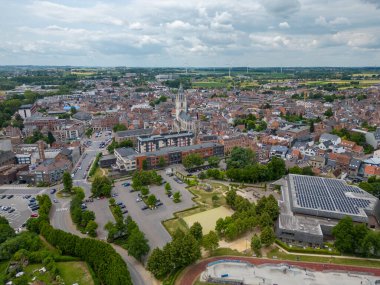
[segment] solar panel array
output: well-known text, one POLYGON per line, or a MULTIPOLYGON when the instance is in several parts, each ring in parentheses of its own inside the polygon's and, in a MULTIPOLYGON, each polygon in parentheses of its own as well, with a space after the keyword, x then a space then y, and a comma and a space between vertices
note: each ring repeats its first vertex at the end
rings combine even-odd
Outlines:
POLYGON ((346 192, 363 193, 360 189, 348 185, 340 181, 307 176, 293 176, 295 195, 297 204, 302 207, 318 210, 341 212, 347 214, 360 214, 359 208, 366 208, 370 205, 370 201, 365 199, 355 198, 346 196, 346 192))

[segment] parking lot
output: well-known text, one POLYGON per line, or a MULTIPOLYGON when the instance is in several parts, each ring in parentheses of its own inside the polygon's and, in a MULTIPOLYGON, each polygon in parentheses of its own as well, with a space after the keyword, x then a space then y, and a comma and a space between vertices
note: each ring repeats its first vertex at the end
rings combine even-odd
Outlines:
MULTIPOLYGON (((8 198, 10 194, 8 194, 6 198, 0 199, 0 215, 6 218, 14 229, 18 229, 30 218, 31 214, 38 212, 33 212, 28 208, 28 204, 29 200, 24 198, 22 194, 13 194, 13 197, 9 199, 8 198), (10 208, 9 210, 3 210, 8 208, 10 208), (14 209, 13 213, 11 209, 14 209)), ((4 196, 0 195, 0 198, 4 196)))
POLYGON ((163 221, 172 218, 174 213, 194 206, 196 204, 191 200, 192 194, 185 189, 186 184, 180 184, 174 181, 172 177, 167 176, 164 171, 160 171, 159 173, 165 181, 169 182, 171 185, 173 193, 179 191, 182 195, 180 203, 175 203, 165 194, 164 185, 158 186, 155 185, 149 186, 150 194, 154 194, 163 204, 156 209, 150 210, 152 209, 141 210, 141 209, 145 202, 136 202, 139 192, 129 192, 131 188, 130 185, 126 187, 122 185, 125 182, 119 182, 115 184, 114 192, 118 193, 118 196, 114 199, 118 202, 123 202, 128 210, 130 215, 144 233, 149 241, 150 246, 153 250, 156 247, 163 247, 167 242, 171 241, 171 237, 164 227, 161 223, 163 221))

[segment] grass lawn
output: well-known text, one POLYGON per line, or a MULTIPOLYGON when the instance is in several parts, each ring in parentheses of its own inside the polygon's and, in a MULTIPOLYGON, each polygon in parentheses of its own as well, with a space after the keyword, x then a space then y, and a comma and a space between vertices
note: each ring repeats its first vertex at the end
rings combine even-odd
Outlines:
POLYGON ((227 87, 228 84, 224 82, 210 81, 208 82, 193 82, 192 85, 195 88, 223 88, 227 87))
POLYGON ((271 258, 276 255, 278 259, 284 260, 288 260, 297 261, 297 257, 299 257, 299 261, 311 262, 328 263, 346 265, 358 266, 379 268, 380 266, 380 260, 378 261, 369 260, 365 259, 349 259, 329 257, 313 256, 309 256, 288 254, 281 252, 280 252, 278 248, 276 248, 268 253, 266 257, 271 258))
POLYGON ((77 283, 80 285, 93 285, 94 283, 91 276, 89 269, 86 263, 84 262, 59 262, 61 263, 57 263, 57 267, 60 273, 66 284, 72 284, 77 283))
POLYGON ((187 232, 188 228, 183 218, 215 208, 226 205, 225 199, 223 195, 224 192, 228 191, 228 187, 222 184, 218 183, 209 183, 212 187, 212 191, 208 192, 202 189, 202 184, 188 188, 190 192, 197 196, 193 200, 200 206, 176 213, 174 214, 176 218, 164 221, 163 224, 167 231, 172 235, 174 234, 177 228, 181 229, 182 231, 187 232), (212 196, 216 195, 219 199, 214 202, 212 200, 212 196))
MULTIPOLYGON (((63 279, 66 284, 73 284, 77 283, 80 285, 93 285, 94 283, 91 276, 89 269, 85 262, 58 262, 56 264, 60 275, 63 279)), ((44 273, 37 272, 39 268, 45 267, 41 264, 31 264, 26 267, 24 271, 31 281, 34 276, 38 280, 44 282, 47 284, 53 284, 53 277, 48 271, 44 273)))
POLYGON ((234 213, 233 212, 232 210, 222 206, 217 208, 202 212, 183 218, 189 228, 196 222, 199 222, 202 226, 203 234, 207 234, 211 231, 215 229, 216 221, 220 218, 227 218, 225 217, 230 216, 234 213))
POLYGON ((108 170, 106 169, 97 167, 96 171, 95 171, 94 175, 93 175, 90 177, 88 177, 88 180, 92 182, 96 176, 107 176, 108 174, 108 170))

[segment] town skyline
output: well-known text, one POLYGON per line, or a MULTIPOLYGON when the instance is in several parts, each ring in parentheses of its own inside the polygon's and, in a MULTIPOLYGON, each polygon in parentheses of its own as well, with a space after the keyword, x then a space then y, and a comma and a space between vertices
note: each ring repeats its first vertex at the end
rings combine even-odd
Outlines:
POLYGON ((326 1, 315 3, 306 0, 266 1, 257 0, 234 4, 224 1, 193 1, 189 3, 178 3, 174 1, 99 1, 95 3, 88 1, 18 1, 14 3, 1 2, 0 7, 4 15, 0 21, 3 27, 0 33, 3 41, 0 45, 0 62, 5 65, 91 66, 192 67, 203 67, 244 66, 257 67, 290 66, 295 67, 334 66, 351 67, 366 66, 376 66, 380 59, 379 51, 380 43, 378 19, 380 11, 378 2, 372 0, 326 1))

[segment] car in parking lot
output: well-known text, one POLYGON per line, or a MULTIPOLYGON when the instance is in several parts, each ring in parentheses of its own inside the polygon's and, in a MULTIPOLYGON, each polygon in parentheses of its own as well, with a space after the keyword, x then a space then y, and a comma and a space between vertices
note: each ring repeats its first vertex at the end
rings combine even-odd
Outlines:
POLYGON ((22 198, 28 199, 31 198, 31 195, 26 195, 22 198))
POLYGON ((12 207, 8 206, 3 206, 1 208, 3 211, 7 211, 12 207))
POLYGON ((33 211, 39 210, 37 209, 41 208, 37 205, 33 207, 30 209, 33 211))
POLYGON ((120 206, 121 205, 123 205, 123 202, 117 202, 116 204, 120 206))
POLYGON ((58 203, 58 200, 56 199, 53 200, 54 203, 58 203))
POLYGON ((37 213, 33 213, 33 215, 32 213, 30 217, 33 218, 37 218, 38 216, 38 214, 37 213))
POLYGON ((6 195, 2 195, 1 194, 0 199, 2 199, 6 198, 6 195))
POLYGON ((142 198, 138 197, 137 199, 136 197, 136 202, 141 202, 142 200, 142 198))
POLYGON ((14 195, 9 195, 8 194, 7 199, 10 199, 14 197, 14 195))
POLYGON ((113 192, 112 197, 117 197, 118 195, 118 193, 114 193, 113 192))
POLYGON ((126 182, 122 184, 123 186, 127 187, 131 185, 130 182, 126 182))
POLYGON ((149 208, 147 205, 143 205, 141 208, 141 210, 145 210, 149 208))
POLYGON ((162 205, 164 204, 160 201, 157 201, 155 205, 157 207, 162 205))
POLYGON ((56 191, 56 189, 51 189, 50 192, 50 194, 54 194, 56 191))
POLYGON ((127 207, 123 204, 118 206, 122 209, 126 208, 127 207))
POLYGON ((16 210, 14 208, 10 208, 8 211, 8 213, 12 213, 16 210))
POLYGON ((125 210, 121 213, 126 214, 128 213, 128 210, 125 210))

